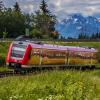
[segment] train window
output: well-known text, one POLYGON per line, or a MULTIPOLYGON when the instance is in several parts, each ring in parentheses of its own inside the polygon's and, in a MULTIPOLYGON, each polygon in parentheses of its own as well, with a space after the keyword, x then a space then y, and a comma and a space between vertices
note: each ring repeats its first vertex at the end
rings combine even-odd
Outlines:
POLYGON ((11 56, 12 57, 23 58, 24 52, 25 51, 20 51, 12 49, 11 56))
POLYGON ((78 52, 74 51, 69 51, 69 56, 72 57, 76 57, 78 54, 78 52))
POLYGON ((24 48, 25 50, 26 46, 27 45, 18 44, 13 44, 13 47, 24 48))
POLYGON ((78 57, 84 59, 96 59, 97 55, 96 57, 95 53, 89 52, 83 52, 79 51, 81 52, 76 52, 75 55, 75 57, 78 57))
POLYGON ((64 59, 66 55, 65 51, 63 52, 55 50, 47 50, 47 57, 54 58, 63 58, 64 56, 64 59))
POLYGON ((92 57, 93 59, 97 59, 98 57, 98 53, 94 52, 93 54, 92 52, 92 57))
POLYGON ((40 49, 32 49, 32 55, 40 55, 40 49))
POLYGON ((26 46, 18 44, 13 44, 11 53, 11 57, 22 58, 23 58, 25 51, 26 46))
POLYGON ((34 48, 36 49, 32 49, 31 55, 34 56, 34 55, 41 56, 43 57, 47 55, 46 50, 47 49, 38 49, 34 48))

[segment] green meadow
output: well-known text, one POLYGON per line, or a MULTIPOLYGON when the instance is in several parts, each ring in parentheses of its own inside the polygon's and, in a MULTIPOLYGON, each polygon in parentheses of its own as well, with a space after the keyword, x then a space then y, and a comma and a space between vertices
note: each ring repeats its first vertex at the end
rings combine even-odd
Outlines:
POLYGON ((81 72, 83 71, 78 71, 72 70, 74 71, 69 70, 71 71, 61 71, 43 72, 41 73, 36 75, 32 75, 18 76, 14 76, 0 79, 0 100, 100 100, 100 71, 89 71, 81 72))

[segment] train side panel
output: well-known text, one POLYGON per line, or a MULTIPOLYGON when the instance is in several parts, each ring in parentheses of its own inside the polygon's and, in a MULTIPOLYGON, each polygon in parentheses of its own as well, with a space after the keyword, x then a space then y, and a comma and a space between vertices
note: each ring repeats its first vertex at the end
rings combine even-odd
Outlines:
POLYGON ((66 55, 65 51, 61 52, 63 51, 52 50, 42 49, 32 49, 31 56, 29 63, 31 65, 53 65, 57 64, 55 65, 60 64, 65 64, 65 61, 66 55))
POLYGON ((58 65, 56 64, 60 65, 58 64, 69 65, 94 65, 98 62, 97 57, 97 53, 95 52, 82 52, 76 51, 78 52, 74 51, 65 51, 55 50, 41 49, 35 48, 33 49, 32 49, 31 53, 31 57, 29 61, 29 65, 58 65))
POLYGON ((69 54, 68 61, 69 59, 69 64, 74 65, 94 65, 98 62, 97 58, 98 60, 97 55, 97 53, 93 52, 86 52, 74 51, 70 51, 69 54))

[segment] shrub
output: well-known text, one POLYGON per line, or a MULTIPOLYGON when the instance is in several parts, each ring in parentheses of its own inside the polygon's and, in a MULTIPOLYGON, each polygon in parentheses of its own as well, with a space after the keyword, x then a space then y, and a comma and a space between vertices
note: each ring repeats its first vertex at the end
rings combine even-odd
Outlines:
POLYGON ((5 65, 6 64, 5 60, 5 56, 4 55, 0 55, 0 66, 5 65))

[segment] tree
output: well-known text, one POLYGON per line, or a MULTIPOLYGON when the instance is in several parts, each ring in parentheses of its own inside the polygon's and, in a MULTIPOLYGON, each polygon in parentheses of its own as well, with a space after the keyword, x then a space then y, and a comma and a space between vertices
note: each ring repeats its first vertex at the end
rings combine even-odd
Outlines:
POLYGON ((0 31, 1 35, 0 33, 1 36, 0 37, 3 37, 4 36, 5 38, 6 34, 4 33, 5 31, 6 28, 7 36, 8 37, 12 38, 11 37, 13 38, 18 36, 21 35, 25 34, 25 26, 26 28, 25 23, 25 16, 21 13, 20 8, 18 5, 18 3, 15 3, 14 7, 15 6, 13 9, 9 8, 5 8, 7 9, 5 10, 1 13, 0 14, 0 31))
POLYGON ((59 37, 59 33, 56 31, 51 33, 52 36, 50 36, 54 39, 58 39, 59 37))
POLYGON ((43 38, 42 37, 41 33, 39 29, 33 29, 31 32, 31 37, 41 39, 39 38, 43 38))
POLYGON ((40 8, 43 14, 48 15, 49 14, 49 10, 46 8, 48 7, 46 2, 44 1, 46 0, 42 0, 41 5, 40 3, 40 8))
POLYGON ((3 32, 3 39, 7 37, 8 32, 3 32))
POLYGON ((8 37, 17 37, 17 36, 25 34, 25 16, 22 14, 18 3, 16 2, 13 9, 8 9, 6 13, 6 28, 8 33, 8 37))
POLYGON ((91 37, 91 39, 100 39, 100 33, 93 33, 91 37))
POLYGON ((54 28, 56 21, 56 17, 50 13, 50 12, 47 7, 48 7, 46 2, 44 1, 46 0, 42 0, 41 4, 40 5, 40 10, 37 11, 36 14, 33 19, 34 21, 33 20, 34 25, 32 26, 34 27, 33 30, 35 28, 40 30, 40 35, 43 35, 40 37, 44 38, 47 38, 52 37, 53 39, 52 34, 52 32, 56 31, 55 30, 55 26, 54 28))
POLYGON ((0 0, 0 12, 2 12, 4 5, 3 6, 3 2, 4 1, 0 0))
POLYGON ((11 14, 12 15, 8 17, 10 17, 8 21, 7 19, 9 25, 6 26, 8 26, 9 34, 8 36, 11 37, 17 37, 17 36, 25 34, 25 16, 22 14, 18 12, 14 11, 12 11, 11 14), (9 26, 10 24, 10 28, 9 26))
POLYGON ((21 12, 20 7, 17 1, 14 6, 14 11, 19 12, 21 12))
POLYGON ((95 38, 95 34, 94 33, 91 35, 91 39, 94 39, 95 38))
POLYGON ((32 23, 33 25, 32 21, 32 17, 35 15, 31 14, 32 15, 28 14, 24 14, 25 18, 25 27, 29 29, 31 32, 32 28, 32 23))
POLYGON ((3 35, 0 31, 0 38, 2 38, 2 34, 3 35))
POLYGON ((78 39, 89 39, 89 36, 87 34, 81 33, 80 33, 78 37, 78 39))

